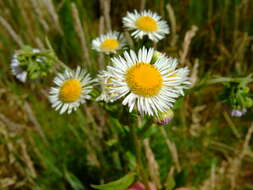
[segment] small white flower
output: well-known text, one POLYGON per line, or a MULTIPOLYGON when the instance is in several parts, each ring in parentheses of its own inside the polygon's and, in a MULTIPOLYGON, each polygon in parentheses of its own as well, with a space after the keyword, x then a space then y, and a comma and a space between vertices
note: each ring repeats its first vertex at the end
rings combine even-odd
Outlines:
POLYGON ((103 52, 107 54, 112 53, 116 53, 116 51, 122 48, 125 44, 125 40, 124 35, 118 32, 110 32, 106 34, 96 38, 92 41, 92 48, 97 51, 99 52, 103 52))
POLYGON ((107 70, 106 75, 110 80, 108 89, 110 93, 115 95, 114 100, 124 97, 123 105, 128 105, 130 113, 135 107, 142 114, 157 115, 168 110, 173 104, 176 98, 182 94, 182 89, 186 88, 187 80, 185 70, 176 70, 177 63, 176 59, 169 58, 162 54, 154 63, 151 63, 154 52, 154 49, 147 49, 143 47, 143 48, 139 50, 138 55, 132 50, 124 52, 124 57, 119 56, 112 58, 112 66, 107 66, 107 70))
POLYGON ((90 99, 90 97, 89 93, 91 92, 92 88, 91 84, 94 82, 86 71, 81 69, 80 67, 77 67, 76 71, 65 70, 65 72, 63 73, 58 73, 54 80, 54 83, 58 86, 56 87, 52 87, 50 91, 50 94, 49 99, 52 104, 52 107, 56 110, 60 110, 60 114, 64 113, 66 110, 68 114, 72 112, 72 110, 76 110, 80 105, 86 102, 86 99, 90 99))
POLYGON ((19 80, 24 83, 26 82, 27 76, 27 72, 25 71, 21 68, 19 60, 17 59, 18 55, 19 54, 15 53, 12 58, 11 63, 11 70, 13 75, 19 80))
POLYGON ((231 112, 231 116, 234 117, 240 117, 244 115, 247 111, 247 109, 243 108, 244 109, 239 110, 241 109, 233 109, 231 112))
POLYGON ((138 39, 142 39, 145 35, 147 35, 149 39, 156 42, 164 38, 166 34, 169 34, 169 28, 166 22, 167 21, 162 20, 160 16, 156 13, 153 13, 153 12, 149 10, 145 10, 141 12, 140 13, 135 10, 134 12, 127 12, 127 16, 123 17, 123 25, 129 30, 133 30, 132 34, 131 35, 136 38, 138 39))

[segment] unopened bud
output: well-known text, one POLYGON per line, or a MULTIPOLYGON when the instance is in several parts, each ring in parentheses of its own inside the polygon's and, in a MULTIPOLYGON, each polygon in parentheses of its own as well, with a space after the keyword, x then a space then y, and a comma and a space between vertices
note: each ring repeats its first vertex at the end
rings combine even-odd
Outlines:
POLYGON ((165 125, 169 123, 173 118, 174 116, 174 112, 170 109, 167 110, 169 111, 162 113, 161 113, 157 116, 156 121, 157 124, 160 125, 165 125))

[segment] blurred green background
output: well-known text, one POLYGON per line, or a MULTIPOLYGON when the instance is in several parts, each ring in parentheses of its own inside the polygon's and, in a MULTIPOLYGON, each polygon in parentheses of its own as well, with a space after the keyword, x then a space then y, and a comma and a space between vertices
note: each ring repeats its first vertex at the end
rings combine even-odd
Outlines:
POLYGON ((10 71, 10 59, 15 50, 26 44, 41 49, 46 48, 46 38, 49 40, 60 60, 72 68, 78 65, 83 65, 95 76, 98 69, 102 69, 109 59, 91 50, 91 40, 100 34, 112 30, 123 31, 121 19, 127 11, 149 9, 161 15, 171 26, 171 34, 157 44, 157 49, 177 58, 192 70, 191 77, 194 86, 187 95, 175 104, 175 118, 168 126, 159 126, 153 125, 141 137, 144 141, 143 151, 150 179, 160 189, 172 190, 177 187, 185 186, 202 190, 228 190, 232 189, 245 190, 253 190, 253 157, 251 136, 253 127, 251 110, 242 118, 231 118, 225 105, 218 101, 218 95, 224 86, 217 84, 205 86, 205 81, 217 76, 228 77, 244 77, 253 71, 253 48, 252 44, 253 34, 253 0, 148 0, 144 1, 126 0, 0 0, 0 163, 0 189, 73 190, 91 189, 90 184, 100 184, 115 180, 124 175, 135 166, 135 156, 132 140, 124 120, 120 124, 116 117, 125 113, 119 111, 115 114, 115 107, 110 107, 115 116, 108 114, 100 103, 90 102, 71 115, 60 115, 51 108, 47 96, 53 77, 24 84, 17 81, 10 71))

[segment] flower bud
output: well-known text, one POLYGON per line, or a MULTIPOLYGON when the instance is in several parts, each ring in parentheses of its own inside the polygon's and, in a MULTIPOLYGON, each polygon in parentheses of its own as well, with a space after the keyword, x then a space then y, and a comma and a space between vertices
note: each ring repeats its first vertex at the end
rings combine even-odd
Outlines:
POLYGON ((27 78, 32 80, 40 78, 47 76, 48 73, 52 72, 51 68, 54 64, 54 60, 53 59, 54 53, 51 51, 42 51, 38 49, 32 48, 28 46, 24 46, 23 48, 15 52, 12 58, 11 63, 11 70, 13 74, 16 78, 22 82, 26 82, 27 78))
POLYGON ((167 112, 160 113, 157 117, 156 120, 155 120, 158 125, 165 125, 169 123, 173 118, 174 116, 174 112, 170 109, 168 109, 167 112))

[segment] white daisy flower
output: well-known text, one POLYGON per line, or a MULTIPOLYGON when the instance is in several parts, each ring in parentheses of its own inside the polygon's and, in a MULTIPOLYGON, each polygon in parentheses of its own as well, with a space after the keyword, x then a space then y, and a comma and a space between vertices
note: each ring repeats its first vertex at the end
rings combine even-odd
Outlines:
POLYGON ((52 87, 50 91, 50 94, 49 99, 52 104, 52 107, 56 110, 60 110, 60 114, 61 114, 67 111, 68 114, 72 112, 72 110, 76 110, 80 105, 86 102, 86 99, 89 99, 90 97, 89 93, 91 92, 92 88, 91 84, 94 82, 86 71, 81 69, 80 67, 77 67, 76 71, 65 70, 65 72, 64 73, 60 73, 55 77, 54 82, 57 86, 58 87, 52 87))
MULTIPOLYGON (((171 60, 172 68, 171 66, 170 72, 173 72, 173 75, 174 77, 177 76, 181 79, 177 81, 174 81, 178 83, 175 86, 175 83, 172 87, 176 89, 179 94, 183 96, 184 94, 183 90, 189 88, 190 83, 191 85, 190 78, 187 76, 189 75, 189 71, 188 67, 181 68, 176 70, 176 68, 178 64, 178 60, 174 58, 170 58, 171 60)), ((155 62, 158 58, 162 56, 166 56, 165 53, 163 53, 158 51, 154 51, 154 56, 153 54, 152 62, 155 62)))
POLYGON ((112 78, 111 74, 107 71, 105 70, 101 70, 103 71, 100 71, 98 75, 97 74, 99 84, 100 84, 102 92, 101 92, 100 96, 97 97, 96 101, 105 101, 107 103, 111 102, 111 103, 115 101, 117 98, 119 94, 110 90, 110 87, 115 86, 113 87, 117 87, 113 84, 112 83, 112 78))
POLYGON ((114 99, 116 100, 124 96, 123 105, 128 105, 130 113, 135 107, 141 114, 156 115, 162 112, 166 112, 172 106, 176 99, 180 94, 181 88, 177 87, 183 85, 187 82, 187 79, 183 79, 184 76, 182 70, 176 70, 176 64, 174 59, 161 55, 152 65, 152 58, 154 53, 154 49, 147 49, 143 47, 143 48, 139 50, 138 55, 132 50, 124 52, 124 57, 121 56, 112 58, 112 66, 107 66, 107 74, 111 81, 109 82, 110 86, 109 89, 111 94, 118 94, 114 99))
POLYGON ((162 20, 160 16, 156 13, 153 13, 153 12, 149 10, 145 10, 141 12, 140 13, 135 10, 133 13, 127 12, 127 16, 123 17, 123 25, 129 30, 134 30, 131 35, 136 38, 138 39, 142 39, 144 37, 143 36, 147 35, 149 39, 156 42, 164 38, 166 34, 169 34, 169 28, 166 21, 162 20))
POLYGON ((109 32, 109 33, 102 35, 99 37, 95 38, 92 42, 92 48, 97 51, 99 52, 103 52, 107 54, 112 53, 116 53, 116 51, 122 48, 125 44, 125 40, 124 35, 118 32, 109 32))
POLYGON ((178 60, 174 58, 169 58, 170 60, 171 67, 169 71, 171 77, 176 77, 177 79, 171 81, 171 85, 170 86, 177 91, 178 94, 183 96, 184 94, 183 90, 186 89, 188 89, 190 84, 191 84, 190 79, 188 76, 189 75, 189 71, 188 67, 180 68, 181 69, 176 69, 176 68, 178 64, 178 60))
POLYGON ((234 117, 240 117, 244 115, 247 111, 248 110, 244 108, 242 109, 233 109, 231 112, 231 116, 234 117))
POLYGON ((15 53, 12 58, 11 63, 11 70, 13 75, 19 80, 24 83, 26 82, 27 76, 27 72, 25 71, 21 68, 19 60, 17 59, 18 55, 19 54, 15 53))
MULTIPOLYGON (((19 53, 14 53, 14 54, 11 61, 11 70, 13 75, 19 80, 24 83, 26 82, 27 78, 27 72, 21 68, 20 63, 20 61, 18 59, 19 53)), ((38 49, 32 49, 33 54, 34 53, 37 53, 41 51, 38 49)))

